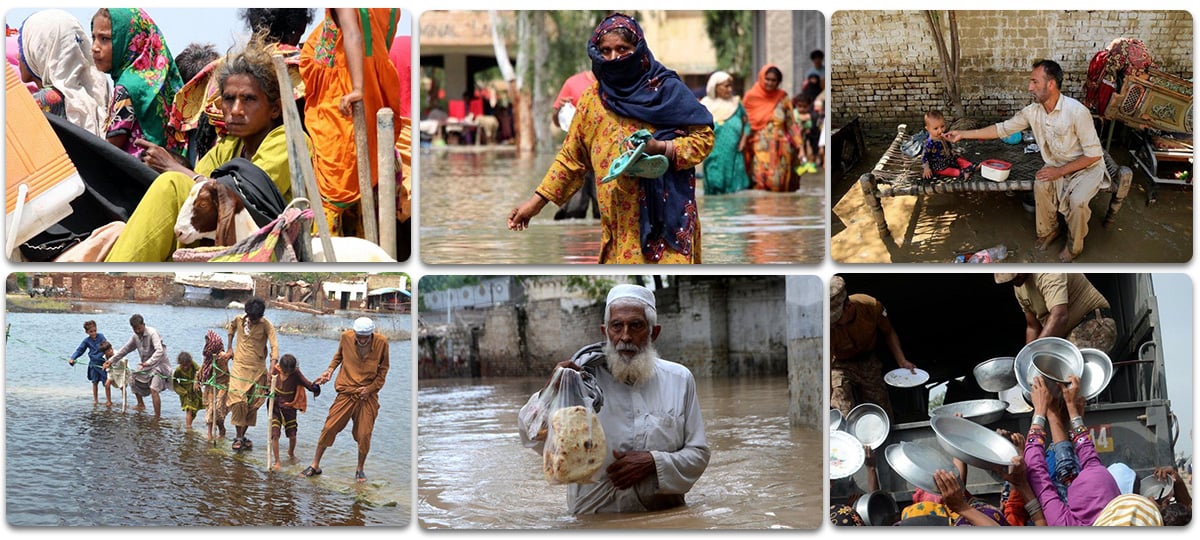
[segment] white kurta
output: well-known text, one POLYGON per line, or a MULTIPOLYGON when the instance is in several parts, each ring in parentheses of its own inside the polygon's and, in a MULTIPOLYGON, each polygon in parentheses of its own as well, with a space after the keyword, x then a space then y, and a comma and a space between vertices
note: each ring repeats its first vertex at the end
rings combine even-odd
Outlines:
MULTIPOLYGON (((1061 167, 1083 156, 1103 157, 1103 150, 1089 110, 1077 100, 1061 94, 1054 109, 1048 113, 1040 103, 1030 104, 1009 120, 996 124, 997 135, 1002 138, 1030 127, 1040 148, 1043 159, 1048 166, 1061 167)), ((1106 173, 1105 160, 1101 159, 1090 166, 1052 181, 1039 181, 1034 184, 1036 208, 1036 227, 1038 237, 1047 237, 1057 230, 1057 214, 1063 214, 1070 233, 1070 249, 1073 254, 1081 253, 1091 213, 1089 203, 1102 186, 1106 173)))
POLYGON ((114 365, 135 349, 139 354, 142 363, 134 369, 133 378, 142 381, 149 379, 151 390, 162 392, 171 387, 170 380, 172 369, 160 335, 155 328, 146 326, 141 337, 134 333, 127 344, 117 351, 111 359, 114 365))
MULTIPOLYGON (((599 415, 608 446, 599 481, 589 484, 570 484, 568 490, 568 508, 571 513, 634 512, 663 509, 684 504, 684 494, 690 490, 707 466, 710 455, 693 376, 687 368, 676 363, 656 358, 654 377, 634 387, 617 382, 605 367, 596 370, 598 383, 604 395, 604 403, 599 415), (619 490, 614 487, 604 470, 615 461, 612 456, 613 451, 650 451, 655 461, 655 474, 647 477, 631 488, 619 490)), ((542 453, 542 443, 533 448, 542 453)), ((531 398, 529 407, 538 400, 531 398)), ((521 424, 522 433, 528 427, 521 424)))

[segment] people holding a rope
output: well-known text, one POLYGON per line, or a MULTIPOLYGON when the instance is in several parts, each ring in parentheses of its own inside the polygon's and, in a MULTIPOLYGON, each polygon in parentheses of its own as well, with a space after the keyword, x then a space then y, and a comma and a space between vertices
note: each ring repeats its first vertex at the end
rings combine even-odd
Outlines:
POLYGON ((223 354, 224 350, 224 345, 220 337, 215 331, 209 330, 206 335, 203 351, 203 361, 198 379, 193 386, 202 390, 203 401, 207 409, 205 421, 208 429, 207 440, 214 441, 213 428, 217 428, 219 438, 226 437, 225 418, 228 412, 227 393, 230 378, 228 356, 223 354))
POLYGON ((199 369, 188 352, 180 352, 177 359, 178 366, 172 374, 172 388, 179 397, 181 408, 185 413, 185 421, 187 429, 191 430, 197 412, 204 408, 201 391, 195 385, 199 369))
POLYGON ((360 317, 354 321, 353 329, 342 333, 338 349, 327 369, 312 382, 323 385, 332 378, 334 371, 341 367, 334 385, 337 395, 329 409, 327 418, 318 440, 312 464, 303 471, 302 476, 307 477, 321 474, 320 461, 325 450, 332 445, 336 436, 352 420, 354 424, 352 434, 359 447, 355 477, 358 483, 367 482, 363 470, 379 408, 378 394, 384 384, 389 367, 389 346, 385 336, 375 331, 375 325, 370 318, 360 317))
POLYGON ((227 402, 236 434, 231 448, 236 451, 248 450, 253 446, 246 436, 247 428, 256 425, 258 408, 265 402, 269 389, 267 382, 268 365, 264 362, 270 354, 270 368, 274 367, 279 357, 279 351, 276 333, 273 324, 264 317, 266 303, 260 298, 254 297, 245 304, 245 314, 235 317, 228 325, 228 350, 222 353, 225 359, 233 358, 229 365, 230 374, 227 398, 227 402))
POLYGON ((98 390, 100 383, 104 384, 106 399, 105 407, 112 407, 111 394, 111 389, 107 379, 107 373, 104 368, 105 357, 100 347, 101 343, 106 341, 105 337, 97 331, 97 326, 94 320, 89 320, 82 324, 87 335, 82 341, 69 359, 70 365, 74 366, 78 357, 87 352, 89 361, 87 371, 87 378, 92 384, 94 404, 99 404, 98 397, 98 390))
POLYGON ((161 416, 161 402, 160 393, 170 387, 170 376, 172 371, 161 336, 157 330, 145 325, 143 317, 139 314, 134 314, 129 321, 134 334, 127 343, 102 365, 105 370, 136 349, 142 362, 134 369, 132 387, 138 402, 137 410, 145 410, 144 396, 151 396, 155 417, 161 416))

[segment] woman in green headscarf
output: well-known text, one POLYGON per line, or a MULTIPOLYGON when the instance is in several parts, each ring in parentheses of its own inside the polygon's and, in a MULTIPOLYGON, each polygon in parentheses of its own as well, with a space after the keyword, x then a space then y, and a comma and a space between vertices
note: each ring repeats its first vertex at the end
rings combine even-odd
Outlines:
POLYGON ((144 10, 129 8, 101 8, 92 18, 92 56, 97 68, 110 76, 115 81, 105 132, 108 141, 132 155, 141 157, 144 148, 136 142, 143 139, 181 156, 186 149, 186 138, 169 129, 167 122, 175 93, 182 87, 181 77, 163 36, 156 24, 144 10))

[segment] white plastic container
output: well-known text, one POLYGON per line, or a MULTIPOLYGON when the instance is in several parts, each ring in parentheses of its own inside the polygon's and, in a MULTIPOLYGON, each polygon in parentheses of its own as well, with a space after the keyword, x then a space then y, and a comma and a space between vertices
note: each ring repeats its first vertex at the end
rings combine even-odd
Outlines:
POLYGON ((985 178, 997 182, 1003 182, 1008 178, 1011 168, 1010 163, 995 159, 989 159, 980 163, 980 167, 981 175, 985 178))

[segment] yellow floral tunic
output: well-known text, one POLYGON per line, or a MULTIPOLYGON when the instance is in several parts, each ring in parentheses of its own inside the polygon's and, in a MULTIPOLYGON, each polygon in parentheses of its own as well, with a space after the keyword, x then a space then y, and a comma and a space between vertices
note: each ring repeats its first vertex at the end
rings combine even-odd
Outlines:
MULTIPOLYGON (((654 126, 637 120, 619 116, 605 108, 600 102, 597 84, 593 84, 581 95, 575 117, 561 149, 536 191, 553 203, 562 207, 582 185, 588 168, 593 169, 597 181, 605 176, 612 161, 623 154, 622 141, 640 129, 656 130, 654 126)), ((640 245, 639 202, 639 178, 623 174, 613 181, 597 185, 597 195, 600 208, 602 233, 599 263, 634 264, 654 264, 644 257, 640 245)), ((712 126, 691 126, 686 135, 674 138, 675 158, 671 168, 677 170, 688 169, 700 164, 712 149, 714 137, 712 126)), ((668 249, 657 264, 697 264, 701 262, 701 228, 697 220, 692 242, 694 246, 690 257, 668 249)))

